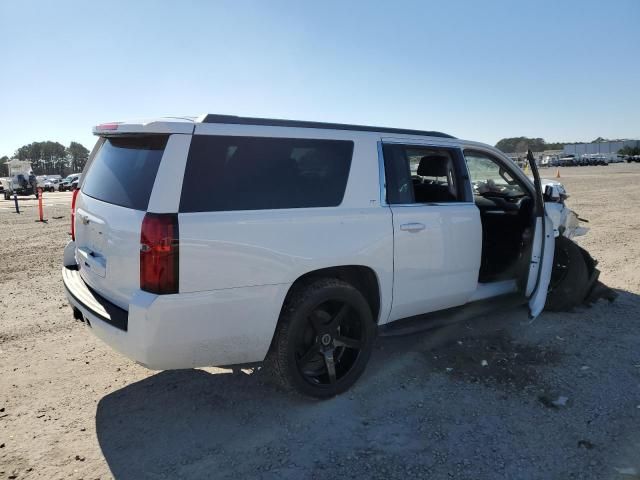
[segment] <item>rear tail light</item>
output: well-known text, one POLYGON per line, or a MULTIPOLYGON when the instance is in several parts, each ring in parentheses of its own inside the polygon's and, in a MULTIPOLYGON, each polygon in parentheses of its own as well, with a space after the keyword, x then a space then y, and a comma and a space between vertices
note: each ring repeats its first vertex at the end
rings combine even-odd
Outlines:
POLYGON ((75 216, 76 202, 79 191, 79 189, 75 189, 77 190, 74 190, 72 195, 71 210, 71 236, 73 241, 75 241, 75 216))
POLYGON ((120 122, 114 122, 110 123, 107 123, 98 125, 95 129, 102 131, 113 131, 118 129, 118 124, 119 126, 120 122))
POLYGON ((151 293, 162 294, 178 293, 179 281, 179 235, 177 214, 161 214, 147 213, 143 220, 141 232, 140 259, 140 288, 151 293))

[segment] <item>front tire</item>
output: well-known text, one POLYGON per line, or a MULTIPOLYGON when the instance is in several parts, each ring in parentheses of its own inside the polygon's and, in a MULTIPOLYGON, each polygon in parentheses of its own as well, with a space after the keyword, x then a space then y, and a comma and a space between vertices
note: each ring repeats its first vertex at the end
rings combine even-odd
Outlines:
POLYGON ((282 386, 316 398, 329 398, 344 392, 354 384, 363 372, 371 354, 376 332, 376 327, 369 304, 360 291, 347 282, 332 278, 323 278, 295 287, 284 305, 271 349, 267 357, 266 365, 274 377, 282 386))
POLYGON ((551 311, 569 311, 583 302, 587 292, 589 277, 588 267, 579 247, 571 240, 563 236, 558 236, 555 241, 554 262, 545 308, 551 311))

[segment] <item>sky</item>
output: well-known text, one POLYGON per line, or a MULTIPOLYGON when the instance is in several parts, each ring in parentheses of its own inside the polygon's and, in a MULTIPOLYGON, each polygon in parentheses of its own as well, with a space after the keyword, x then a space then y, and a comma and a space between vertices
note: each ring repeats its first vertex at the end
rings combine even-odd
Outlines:
POLYGON ((405 1, 181 1, 111 0, 107 2, 14 0, 0 2, 0 155, 11 155, 19 146, 35 141, 79 142, 91 149, 95 141, 90 128, 102 122, 161 116, 212 113, 359 124, 443 131, 458 137, 495 144, 500 138, 518 136, 540 137, 551 141, 590 141, 598 137, 640 139, 640 0, 546 0, 519 2, 497 0, 405 1))

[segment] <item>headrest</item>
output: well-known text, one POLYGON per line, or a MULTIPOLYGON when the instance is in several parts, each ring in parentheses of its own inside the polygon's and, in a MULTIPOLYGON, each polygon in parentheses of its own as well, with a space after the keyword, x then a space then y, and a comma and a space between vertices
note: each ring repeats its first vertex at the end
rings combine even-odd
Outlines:
POLYGON ((444 177, 448 176, 449 166, 449 159, 447 156, 439 155, 428 155, 421 158, 417 171, 417 175, 421 176, 444 177))

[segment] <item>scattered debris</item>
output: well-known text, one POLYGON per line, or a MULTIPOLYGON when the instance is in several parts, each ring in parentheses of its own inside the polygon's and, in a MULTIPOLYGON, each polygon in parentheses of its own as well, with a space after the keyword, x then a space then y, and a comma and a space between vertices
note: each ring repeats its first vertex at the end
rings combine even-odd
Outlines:
POLYGON ((640 473, 636 468, 632 467, 618 468, 616 467, 615 469, 619 474, 624 475, 632 476, 636 476, 640 473))
POLYGON ((540 366, 544 367, 557 364, 560 357, 559 353, 551 348, 538 345, 528 345, 516 342, 507 334, 503 331, 495 331, 487 335, 472 337, 465 337, 460 340, 453 340, 449 343, 444 343, 436 349, 429 352, 428 358, 436 370, 448 372, 454 379, 474 383, 481 383, 491 385, 498 385, 508 388, 525 389, 540 383, 540 366), (462 341, 463 346, 457 342, 462 341))
POLYGON ((580 448, 584 448, 588 450, 593 449, 595 445, 591 442, 587 440, 579 440, 577 443, 578 447, 580 448))
POLYGON ((585 365, 583 365, 582 367, 581 365, 581 370, 585 371, 589 369, 590 369, 590 367, 585 365))
POLYGON ((537 398, 545 407, 550 408, 557 409, 557 408, 566 406, 569 399, 565 396, 560 396, 553 400, 548 397, 549 396, 541 395, 537 398))
POLYGON ((543 395, 539 395, 541 396, 538 396, 538 401, 544 405, 545 407, 554 409, 558 407, 547 397, 543 395))
POLYGON ((84 456, 76 455, 75 458, 76 461, 81 461, 82 463, 85 459, 85 457, 84 456))
POLYGON ((557 406, 566 406, 568 399, 568 397, 563 396, 559 396, 556 400, 552 401, 553 404, 557 406))
POLYGON ((589 307, 599 299, 605 299, 612 303, 619 295, 616 291, 597 280, 591 291, 585 300, 585 302, 589 307))

